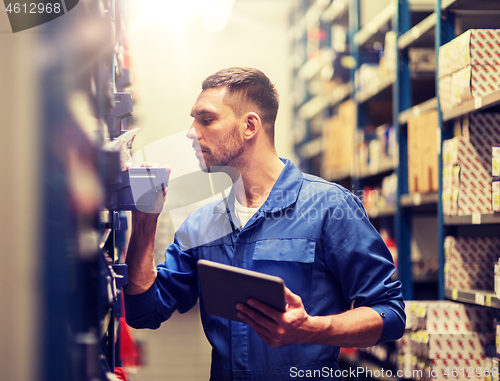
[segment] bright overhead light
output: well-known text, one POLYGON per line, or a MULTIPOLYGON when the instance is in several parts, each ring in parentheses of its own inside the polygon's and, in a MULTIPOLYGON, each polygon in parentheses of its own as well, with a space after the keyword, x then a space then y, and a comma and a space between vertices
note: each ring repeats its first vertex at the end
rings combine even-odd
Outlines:
POLYGON ((142 0, 140 6, 143 11, 142 18, 144 22, 158 22, 163 24, 176 31, 180 31, 187 27, 189 21, 201 16, 203 20, 203 25, 208 31, 219 32, 225 28, 229 19, 234 4, 234 0, 142 0))
POLYGON ((203 25, 208 31, 217 32, 224 30, 228 22, 234 4, 234 0, 206 0, 206 7, 204 13, 204 20, 203 25))

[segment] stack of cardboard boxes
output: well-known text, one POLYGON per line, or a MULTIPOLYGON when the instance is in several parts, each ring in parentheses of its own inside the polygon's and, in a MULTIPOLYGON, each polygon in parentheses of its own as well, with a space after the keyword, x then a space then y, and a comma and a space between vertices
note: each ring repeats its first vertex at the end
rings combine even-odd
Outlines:
POLYGON ((492 175, 493 147, 500 144, 500 114, 494 113, 474 113, 464 117, 461 123, 461 136, 450 139, 443 142, 443 214, 448 215, 464 215, 492 213, 495 197, 492 198, 492 190, 495 186, 492 175))
POLYGON ((500 29, 470 29, 448 43, 440 47, 438 60, 439 82, 439 93, 441 109, 445 111, 452 109, 469 100, 482 97, 500 89, 500 29))
POLYGON ((409 193, 421 193, 436 192, 438 189, 438 151, 437 146, 438 118, 437 111, 434 110, 409 119, 408 124, 408 171, 409 193))
POLYGON ((500 258, 500 238, 494 237, 455 237, 449 236, 445 238, 445 287, 451 289, 470 289, 494 291, 494 270, 496 261, 500 258))
POLYGON ((406 330, 403 338, 398 341, 398 368, 406 378, 429 380, 468 380, 472 379, 486 380, 485 371, 493 372, 491 359, 486 359, 486 355, 488 346, 492 347, 494 342, 493 311, 489 308, 462 304, 449 301, 407 301, 405 310, 407 317, 406 330), (476 374, 476 369, 481 369, 481 375, 476 374))

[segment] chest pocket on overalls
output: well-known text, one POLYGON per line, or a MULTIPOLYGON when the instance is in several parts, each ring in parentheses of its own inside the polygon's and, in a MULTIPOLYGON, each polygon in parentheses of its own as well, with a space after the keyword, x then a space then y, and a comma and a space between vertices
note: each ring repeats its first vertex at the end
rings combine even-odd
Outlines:
POLYGON ((316 241, 298 238, 295 239, 269 239, 256 241, 253 256, 252 254, 253 264, 252 269, 254 270, 281 277, 284 281, 286 286, 294 293, 300 296, 307 312, 313 307, 312 295, 313 291, 313 266, 315 258, 315 253, 316 241))

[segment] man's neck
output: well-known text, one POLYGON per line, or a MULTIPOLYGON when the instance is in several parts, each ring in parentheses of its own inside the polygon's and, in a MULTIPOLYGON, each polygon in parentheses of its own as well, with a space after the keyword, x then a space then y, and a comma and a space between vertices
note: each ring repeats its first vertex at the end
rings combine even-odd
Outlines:
POLYGON ((248 207, 258 207, 262 205, 268 197, 273 187, 282 171, 284 165, 277 155, 276 155, 268 160, 260 160, 240 168, 241 177, 234 183, 234 187, 235 195, 240 203, 241 204, 248 207))

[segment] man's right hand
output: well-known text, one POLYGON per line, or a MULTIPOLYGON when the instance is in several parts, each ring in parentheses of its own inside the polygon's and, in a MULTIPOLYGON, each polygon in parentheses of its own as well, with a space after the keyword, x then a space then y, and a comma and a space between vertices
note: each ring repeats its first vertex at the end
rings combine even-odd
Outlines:
MULTIPOLYGON (((144 212, 140 211, 133 211, 133 217, 132 224, 134 219, 140 221, 144 219, 157 219, 163 210, 166 199, 166 195, 168 190, 168 185, 160 191, 155 191, 155 207, 153 211, 144 212)), ((160 167, 155 163, 153 164, 146 162, 140 166, 146 168, 156 168, 160 167)), ((171 169, 168 165, 165 168, 167 175, 167 184, 170 176, 171 169)))
MULTIPOLYGON (((168 188, 163 188, 161 192, 157 191, 155 197, 155 210, 151 212, 132 211, 132 226, 130 239, 127 252, 126 262, 128 266, 129 279, 129 283, 124 286, 124 291, 129 294, 139 294, 148 290, 153 284, 156 279, 156 268, 154 258, 154 244, 158 217, 163 209, 168 188)), ((159 166, 147 163, 143 163, 142 167, 150 168, 159 166)), ((170 168, 166 166, 167 176, 167 180, 170 175, 170 168)))

